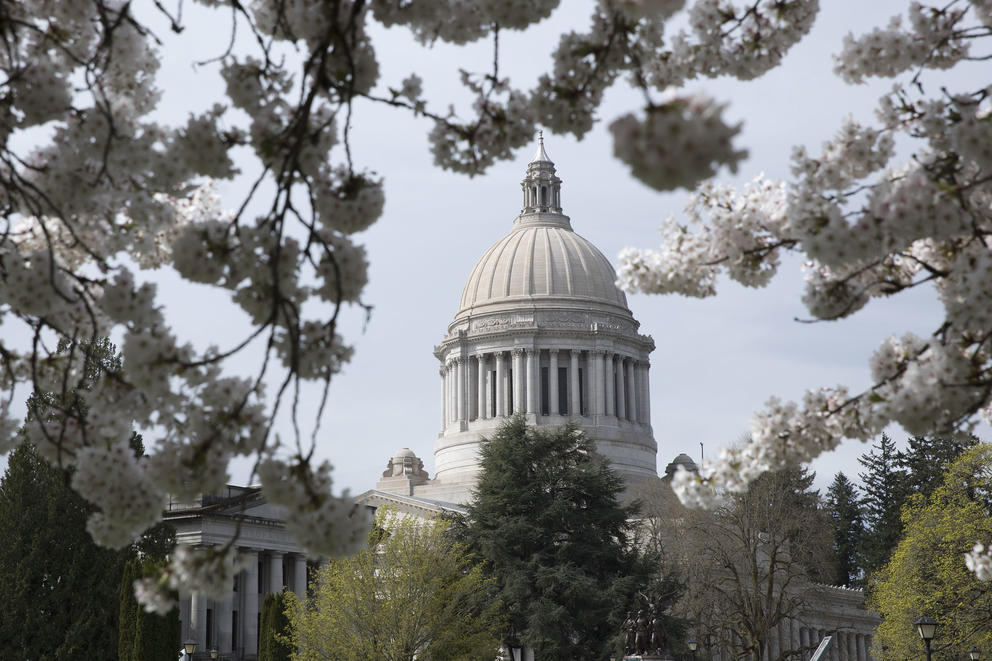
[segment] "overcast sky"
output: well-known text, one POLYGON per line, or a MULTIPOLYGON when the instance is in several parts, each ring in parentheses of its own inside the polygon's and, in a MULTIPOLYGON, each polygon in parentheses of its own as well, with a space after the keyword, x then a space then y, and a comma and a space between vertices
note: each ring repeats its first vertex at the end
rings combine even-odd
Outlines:
MULTIPOLYGON (((519 184, 534 146, 523 147, 512 162, 495 165, 486 175, 471 179, 434 168, 426 137, 431 123, 385 106, 358 106, 353 135, 355 160, 385 177, 386 213, 373 228, 358 237, 368 250, 372 268, 364 300, 375 307, 367 326, 360 310, 347 313, 343 330, 356 348, 354 360, 333 380, 318 453, 335 464, 336 485, 360 492, 373 487, 390 456, 400 447, 413 448, 433 475, 433 449, 440 423, 440 388, 437 359, 431 354, 457 309, 462 287, 477 259, 509 230, 520 206, 519 184)), ((628 296, 630 309, 657 346, 651 360, 651 408, 660 470, 680 452, 711 455, 746 432, 750 415, 772 395, 795 400, 806 388, 843 383, 856 390, 868 384, 867 357, 886 335, 911 331, 928 335, 939 323, 941 310, 931 290, 921 290, 872 305, 843 322, 807 324, 794 321, 808 316, 800 301, 802 278, 799 263, 785 262, 776 281, 761 291, 723 282, 718 297, 706 300, 637 295, 628 296)), ((753 82, 699 81, 687 87, 730 103, 725 116, 744 125, 737 144, 751 151, 737 176, 721 170, 717 179, 741 184, 760 172, 774 178, 788 177, 790 147, 800 143, 814 152, 834 134, 845 114, 871 122, 875 100, 892 85, 888 80, 856 88, 843 84, 832 72, 832 59, 847 31, 866 32, 907 7, 902 1, 828 0, 823 5, 811 35, 788 55, 785 64, 753 82)), ((545 133, 547 149, 563 181, 562 204, 576 231, 594 243, 614 263, 622 247, 655 247, 658 226, 669 213, 680 217, 688 193, 657 194, 632 178, 625 166, 613 157, 608 125, 616 116, 639 107, 639 96, 620 82, 608 93, 595 129, 582 140, 545 133)), ((438 109, 464 101, 456 70, 487 71, 492 57, 488 42, 461 48, 440 45, 426 51, 403 29, 384 30, 376 24, 373 34, 381 69, 380 88, 397 85, 413 71, 423 77, 426 95, 438 109)), ((210 65, 192 70, 189 59, 216 56, 227 42, 222 25, 190 15, 182 52, 169 52, 159 82, 165 93, 160 113, 169 119, 207 106, 216 99, 220 80, 210 65)), ((501 70, 516 88, 529 89, 550 66, 550 55, 563 31, 585 29, 590 3, 568 0, 547 20, 529 32, 501 34, 501 70)), ((244 331, 244 317, 232 306, 201 288, 179 287, 168 273, 159 273, 170 317, 185 337, 228 345, 244 331)), ((863 444, 847 442, 840 450, 814 464, 822 489, 839 469, 854 477, 863 444)), ((220 184, 226 206, 236 206, 245 190, 243 181, 220 184)), ((234 482, 245 482, 248 473, 240 463, 231 475, 234 482)))

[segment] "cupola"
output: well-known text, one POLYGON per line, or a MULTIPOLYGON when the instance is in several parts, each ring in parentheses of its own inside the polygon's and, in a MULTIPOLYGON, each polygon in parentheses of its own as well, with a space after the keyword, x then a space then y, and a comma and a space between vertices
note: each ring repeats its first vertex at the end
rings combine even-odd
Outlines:
POLYGON ((543 130, 539 134, 539 142, 536 153, 528 165, 525 177, 521 184, 523 195, 523 204, 521 215, 540 213, 548 213, 561 214, 562 210, 560 197, 561 179, 556 176, 555 166, 546 152, 543 141, 543 130))

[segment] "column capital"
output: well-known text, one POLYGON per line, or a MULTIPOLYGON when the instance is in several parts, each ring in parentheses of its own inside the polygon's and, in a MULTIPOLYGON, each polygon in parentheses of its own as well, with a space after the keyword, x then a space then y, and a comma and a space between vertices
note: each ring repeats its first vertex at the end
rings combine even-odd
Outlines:
POLYGON ((466 359, 462 356, 458 356, 454 358, 454 362, 459 365, 460 365, 464 364, 465 360, 466 359))
POLYGON ((609 353, 608 350, 601 348, 597 348, 590 350, 591 351, 589 352, 597 355, 604 356, 609 353))
POLYGON ((524 355, 525 351, 525 349, 521 347, 516 347, 511 350, 514 357, 520 356, 524 355))
POLYGON ((501 358, 502 357, 507 353, 505 350, 497 350, 492 352, 494 355, 501 358))
POLYGON ((549 355, 556 355, 559 353, 559 349, 557 348, 552 348, 548 349, 549 353, 549 355))

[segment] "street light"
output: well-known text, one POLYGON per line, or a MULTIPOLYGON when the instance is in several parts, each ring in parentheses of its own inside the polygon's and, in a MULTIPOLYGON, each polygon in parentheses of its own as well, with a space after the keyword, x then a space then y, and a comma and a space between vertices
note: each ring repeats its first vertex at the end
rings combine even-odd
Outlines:
POLYGON ((981 655, 981 651, 976 647, 969 650, 969 656, 972 661, 979 661, 981 655))
POLYGON ((187 639, 183 644, 186 654, 187 658, 191 659, 193 654, 195 653, 198 645, 197 641, 192 639, 187 639))
POLYGON ((914 623, 920 636, 924 641, 925 645, 927 661, 931 661, 931 642, 934 637, 937 626, 937 622, 932 618, 926 616, 918 618, 914 623))
POLYGON ((691 639, 687 641, 687 645, 691 653, 691 657, 692 661, 695 661, 695 653, 698 647, 698 643, 695 639, 691 639))
POLYGON ((218 650, 214 649, 210 649, 210 659, 214 659, 218 658, 218 650))

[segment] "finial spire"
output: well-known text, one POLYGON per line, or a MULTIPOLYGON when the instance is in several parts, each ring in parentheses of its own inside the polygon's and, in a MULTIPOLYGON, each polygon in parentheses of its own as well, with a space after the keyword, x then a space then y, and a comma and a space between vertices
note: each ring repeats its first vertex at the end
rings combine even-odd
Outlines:
POLYGON ((551 163, 551 160, 544 147, 543 136, 543 129, 539 129, 539 143, 534 156, 531 162, 546 162, 551 163))

